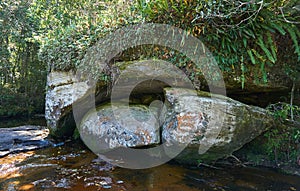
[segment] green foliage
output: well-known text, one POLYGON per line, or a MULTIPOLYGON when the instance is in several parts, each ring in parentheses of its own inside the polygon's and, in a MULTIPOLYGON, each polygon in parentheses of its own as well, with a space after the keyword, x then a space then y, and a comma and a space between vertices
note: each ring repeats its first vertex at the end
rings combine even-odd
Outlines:
MULTIPOLYGON (((44 95, 42 98, 39 94, 41 93, 38 91, 34 94, 30 89, 31 96, 27 96, 25 92, 18 91, 14 91, 10 88, 6 88, 0 87, 0 117, 2 116, 6 117, 17 116, 24 116, 30 115, 36 113, 41 113, 43 112, 44 102, 44 95)), ((44 92, 42 91, 41 91, 42 94, 44 92)))
POLYGON ((0 89, 0 96, 1 94, 0 101, 0 116, 14 116, 23 114, 25 112, 26 114, 25 102, 24 97, 20 94, 13 92, 12 92, 8 89, 0 89))
POLYGON ((293 117, 295 121, 299 121, 300 123, 300 107, 296 105, 291 105, 287 103, 280 102, 275 104, 270 104, 267 108, 268 111, 277 119, 278 119, 283 122, 288 119, 291 119, 291 109, 293 112, 293 117))
POLYGON ((69 26, 58 34, 57 39, 52 39, 46 42, 46 43, 43 47, 42 51, 39 56, 40 59, 48 63, 48 67, 55 70, 67 71, 75 68, 75 67, 84 55, 87 48, 91 43, 94 39, 94 35, 89 35, 90 29, 84 26, 79 27, 73 26, 69 26), (43 50, 48 50, 44 52, 43 50))
POLYGON ((11 1, 7 0, 0 1, 0 44, 1 48, 0 55, 0 100, 1 104, 0 109, 0 115, 10 116, 19 115, 29 115, 36 112, 43 112, 44 104, 44 89, 46 77, 46 67, 39 61, 37 56, 40 44, 36 41, 35 37, 38 27, 38 22, 31 16, 29 11, 30 5, 30 1, 22 0, 11 1))
MULTIPOLYGON (((132 1, 115 1, 79 0, 74 2, 59 0, 35 0, 31 7, 31 13, 40 23, 39 36, 42 47, 40 53, 40 59, 47 63, 52 70, 68 70, 76 68, 80 63, 88 47, 93 45, 100 38, 121 26, 142 22, 152 22, 169 24, 182 28, 202 40, 213 54, 221 69, 226 72, 241 76, 237 78, 243 89, 247 81, 252 80, 257 83, 268 83, 268 77, 267 68, 275 64, 285 65, 288 71, 291 67, 291 63, 297 62, 294 55, 299 55, 299 26, 293 23, 300 17, 291 8, 298 2, 281 0, 276 2, 262 1, 234 1, 210 0, 204 1, 198 0, 194 1, 188 0, 158 0, 148 1, 144 0, 132 1), (283 41, 289 56, 287 60, 279 50, 283 41), (278 36, 290 37, 288 38, 278 38, 278 36), (283 9, 278 9, 284 5, 283 9)), ((184 60, 185 55, 177 54, 168 55, 167 60, 179 66, 183 71, 187 72, 192 80, 197 80, 201 74, 200 68, 192 67, 189 60, 184 60)), ((154 51, 154 58, 165 58, 166 51, 154 51)), ((144 46, 149 50, 143 51, 148 59, 154 47, 144 46)), ((133 56, 130 60, 138 59, 133 56)), ((296 69, 292 68, 293 74, 296 69)), ((167 54, 172 51, 168 49, 167 54)), ((124 54, 132 53, 128 51, 124 54)))
POLYGON ((1 94, 1 115, 14 115, 18 114, 29 115, 35 112, 43 112, 45 92, 44 90, 46 78, 47 68, 51 70, 68 70, 73 69, 81 60, 87 48, 97 41, 101 37, 108 33, 117 27, 133 22, 139 18, 130 16, 135 11, 129 2, 114 0, 116 1, 80 0, 73 1, 67 0, 18 0, 14 1, 6 0, 2 0, 0 5, 0 88, 10 91, 9 96, 15 96, 10 99, 7 98, 5 92, 1 94), (10 113, 8 107, 11 103, 12 104, 10 113))
POLYGON ((139 9, 146 20, 152 22, 164 23, 181 27, 201 39, 212 52, 220 67, 224 71, 240 74, 240 81, 243 88, 247 80, 253 80, 258 83, 267 83, 268 75, 266 71, 266 67, 270 67, 275 64, 283 64, 287 60, 278 59, 279 54, 278 49, 280 39, 276 36, 284 36, 288 34, 292 42, 292 47, 285 42, 286 49, 289 49, 289 62, 300 62, 294 59, 293 52, 299 57, 299 47, 298 42, 300 38, 299 33, 299 28, 296 24, 300 17, 300 13, 293 11, 293 6, 298 2, 294 1, 288 1, 282 0, 274 2, 264 1, 233 1, 211 0, 203 1, 199 0, 193 1, 186 0, 184 1, 174 0, 170 1, 166 0, 157 0, 151 1, 139 0, 139 9), (278 8, 284 5, 283 9, 278 8))
POLYGON ((40 59, 47 63, 51 70, 62 70, 66 71, 77 67, 85 54, 87 48, 93 45, 100 38, 117 28, 121 26, 135 22, 138 18, 137 16, 133 17, 135 10, 131 2, 127 2, 118 0, 110 1, 104 0, 100 1, 96 0, 80 0, 73 2, 74 1, 54 0, 35 0, 31 7, 32 14, 41 21, 40 35, 42 47, 40 51, 40 59))
MULTIPOLYGON (((37 107, 41 112, 43 105, 44 89, 47 65, 49 70, 70 70, 76 68, 81 63, 87 49, 97 42, 102 37, 120 27, 135 23, 150 22, 164 23, 176 26, 186 30, 188 34, 192 34, 202 40, 213 54, 221 69, 226 72, 241 75, 237 79, 243 88, 247 86, 247 81, 252 80, 259 83, 266 83, 268 79, 266 68, 276 64, 283 65, 287 74, 295 81, 299 77, 300 65, 300 52, 299 43, 300 35, 298 22, 299 18, 299 12, 292 8, 299 2, 295 0, 263 1, 256 1, 188 0, 140 0, 136 1, 108 0, 18 0, 14 1, 2 0, 0 6, 0 87, 16 93, 16 99, 24 100, 26 111, 29 115, 37 107)), ((201 78, 202 72, 186 56, 177 51, 172 50, 167 47, 159 47, 152 45, 147 45, 143 47, 135 47, 122 53, 119 59, 130 60, 148 58, 157 58, 172 62, 186 73, 194 82, 201 78)), ((8 98, 1 94, 3 106, 11 102, 8 98)), ((109 72, 100 77, 106 81, 110 81, 109 72)))
POLYGON ((75 128, 74 132, 72 137, 74 138, 72 139, 79 140, 80 138, 80 134, 78 128, 75 128))
POLYGON ((297 149, 300 142, 300 131, 297 125, 300 121, 300 108, 297 106, 292 106, 286 103, 279 103, 275 104, 270 104, 267 108, 275 118, 281 121, 280 125, 269 130, 263 135, 268 139, 264 146, 266 151, 266 153, 269 157, 277 162, 280 161, 291 162, 295 162, 300 153, 300 151, 297 149), (289 123, 289 126, 284 125, 285 121, 291 118, 291 109, 293 110, 294 120, 295 126, 291 126, 291 123, 289 123))
POLYGON ((281 161, 282 162, 290 162, 295 163, 297 160, 298 155, 299 156, 300 152, 297 148, 300 140, 299 132, 299 128, 291 128, 283 126, 283 127, 274 128, 265 133, 264 135, 267 139, 267 141, 264 145, 265 150, 270 159, 274 160, 277 163, 281 161))

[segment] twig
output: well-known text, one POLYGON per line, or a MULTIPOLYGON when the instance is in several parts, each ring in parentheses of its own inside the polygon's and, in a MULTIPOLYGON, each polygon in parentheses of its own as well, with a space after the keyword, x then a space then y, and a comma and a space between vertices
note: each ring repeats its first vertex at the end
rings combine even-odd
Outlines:
POLYGON ((291 21, 286 18, 283 11, 283 7, 279 7, 279 9, 282 15, 284 20, 285 20, 285 22, 293 24, 300 24, 300 22, 291 21))
POLYGON ((293 81, 293 83, 291 91, 290 105, 291 119, 293 121, 294 121, 293 108, 293 103, 294 95, 295 85, 295 81, 293 81))
POLYGON ((236 156, 232 155, 229 156, 233 158, 242 166, 245 167, 247 166, 240 161, 242 160, 239 160, 236 156))
POLYGON ((196 166, 198 167, 202 166, 214 169, 221 170, 223 169, 218 167, 217 167, 203 163, 200 163, 196 166))
MULTIPOLYGON (((254 1, 244 2, 239 2, 240 4, 236 7, 230 10, 231 11, 227 14, 223 14, 218 11, 219 14, 211 14, 205 17, 205 18, 209 19, 210 18, 227 18, 234 14, 241 12, 240 9, 245 5, 251 4, 255 4, 260 5, 258 9, 257 10, 249 11, 242 11, 243 14, 242 15, 248 14, 252 14, 250 16, 242 20, 238 23, 233 25, 223 24, 220 25, 214 24, 218 26, 233 27, 238 27, 243 23, 253 18, 254 21, 258 14, 260 12, 264 5, 264 0, 261 1, 256 3, 254 1)), ((193 19, 192 23, 201 18, 204 18, 203 15, 202 16, 198 16, 194 19, 193 19)))

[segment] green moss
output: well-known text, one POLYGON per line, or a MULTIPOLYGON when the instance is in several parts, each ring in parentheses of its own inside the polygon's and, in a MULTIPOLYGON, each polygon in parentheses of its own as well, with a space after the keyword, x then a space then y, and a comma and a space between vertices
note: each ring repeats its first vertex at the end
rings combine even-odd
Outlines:
POLYGON ((80 139, 80 133, 78 129, 79 128, 75 128, 72 138, 73 136, 73 139, 78 140, 80 139))

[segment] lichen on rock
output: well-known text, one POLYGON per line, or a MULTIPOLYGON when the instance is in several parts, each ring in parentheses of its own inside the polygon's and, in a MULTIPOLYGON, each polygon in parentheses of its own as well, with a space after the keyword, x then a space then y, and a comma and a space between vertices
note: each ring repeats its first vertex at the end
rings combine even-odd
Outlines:
POLYGON ((272 126, 275 125, 273 117, 269 115, 267 111, 261 108, 244 104, 221 95, 215 95, 204 92, 197 92, 196 95, 194 90, 175 88, 164 88, 166 98, 172 107, 170 108, 171 112, 163 126, 162 135, 163 141, 169 144, 176 143, 187 144, 186 149, 175 159, 184 163, 195 163, 199 160, 210 162, 222 158, 230 156, 234 152, 272 126))
POLYGON ((79 131, 84 142, 94 151, 104 152, 105 151, 121 147, 137 147, 154 145, 160 143, 159 125, 157 120, 155 116, 149 108, 143 105, 135 105, 129 106, 121 103, 116 105, 106 104, 102 106, 97 107, 96 111, 91 111, 85 115, 80 125, 79 131))

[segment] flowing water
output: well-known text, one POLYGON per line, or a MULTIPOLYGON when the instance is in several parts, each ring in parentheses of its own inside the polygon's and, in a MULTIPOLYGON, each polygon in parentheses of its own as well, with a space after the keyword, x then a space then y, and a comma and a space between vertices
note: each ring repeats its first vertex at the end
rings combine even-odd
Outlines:
POLYGON ((221 167, 220 169, 206 168, 187 168, 172 164, 166 164, 154 168, 142 170, 135 170, 116 168, 102 161, 98 160, 94 154, 80 144, 71 142, 62 146, 53 148, 49 148, 17 154, 12 154, 0 159, 0 190, 8 191, 19 190, 44 190, 49 191, 62 190, 87 191, 91 190, 124 191, 188 191, 211 190, 289 190, 293 191, 300 190, 300 177, 282 174, 273 170, 267 169, 244 167, 221 167))

